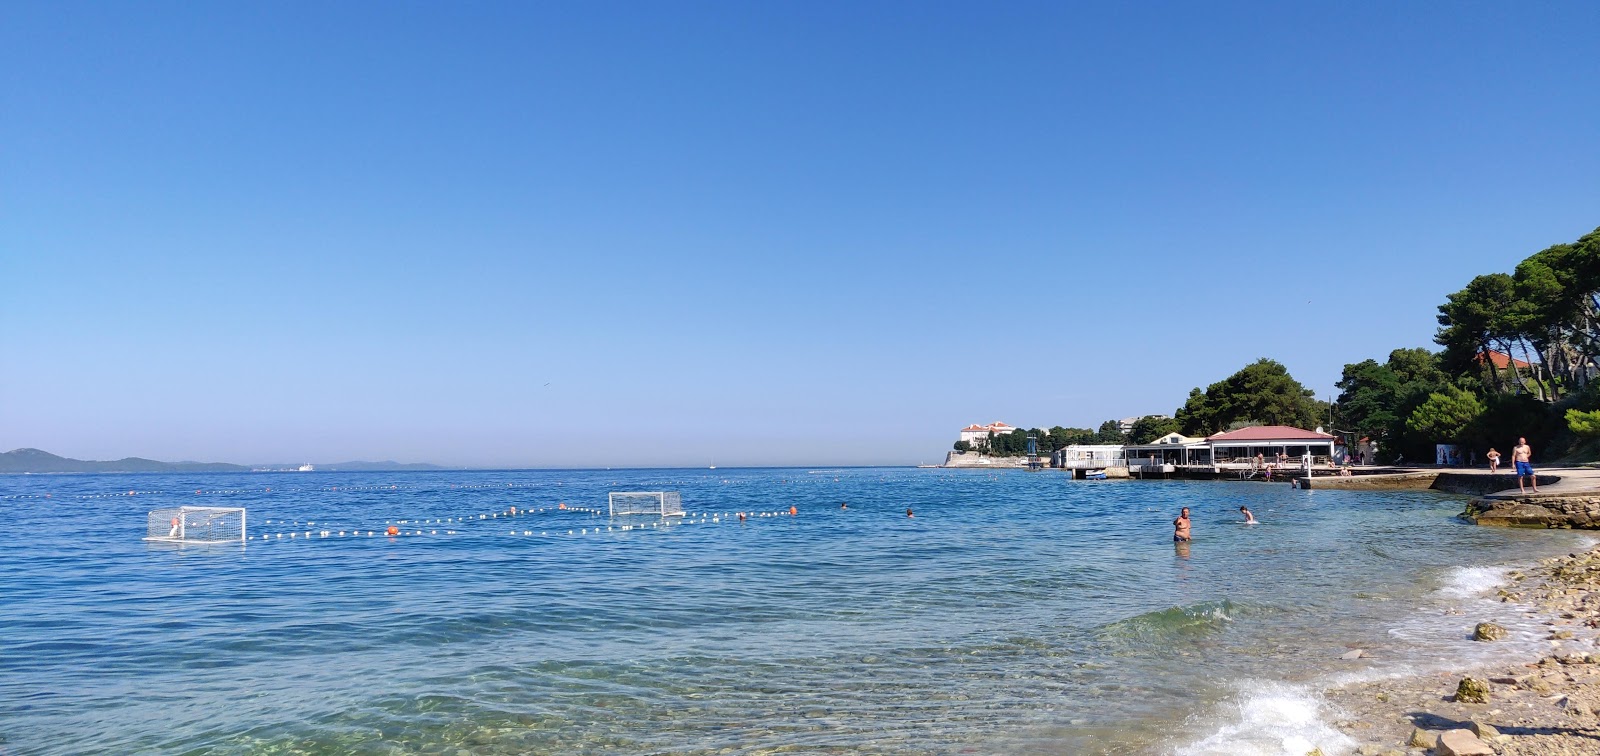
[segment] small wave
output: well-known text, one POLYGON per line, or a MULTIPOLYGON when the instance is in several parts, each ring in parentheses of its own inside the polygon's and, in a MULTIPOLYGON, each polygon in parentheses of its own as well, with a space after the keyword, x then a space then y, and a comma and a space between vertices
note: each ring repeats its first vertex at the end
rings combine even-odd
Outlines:
POLYGON ((1240 687, 1248 687, 1219 706, 1216 717, 1219 723, 1213 732, 1200 740, 1176 749, 1178 756, 1300 756, 1318 748, 1329 756, 1348 753, 1356 746, 1355 741, 1330 725, 1333 708, 1308 688, 1278 683, 1249 682, 1240 687))
POLYGON ((1158 640, 1206 635, 1220 630, 1240 617, 1253 611, 1251 608, 1224 599, 1201 602, 1190 605, 1148 612, 1102 626, 1101 635, 1108 638, 1138 640, 1158 640))
POLYGON ((1460 599, 1479 597, 1500 586, 1506 582, 1508 570, 1500 567, 1455 567, 1444 576, 1443 583, 1438 592, 1445 597, 1460 599))

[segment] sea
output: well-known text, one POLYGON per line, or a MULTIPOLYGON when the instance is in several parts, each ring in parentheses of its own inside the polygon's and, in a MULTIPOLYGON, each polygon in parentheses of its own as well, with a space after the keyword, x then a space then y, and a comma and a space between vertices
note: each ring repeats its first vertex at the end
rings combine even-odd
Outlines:
POLYGON ((1544 646, 1537 612, 1495 596, 1510 570, 1596 543, 1585 533, 1478 528, 1456 520, 1465 498, 1431 491, 1338 492, 1259 482, 1074 480, 1058 472, 890 468, 0 475, 0 755, 29 754, 1259 754, 1350 753, 1356 744, 1334 727, 1342 714, 1319 693, 1337 682, 1456 669, 1495 654, 1537 654, 1544 646), (245 507, 247 541, 212 546, 148 541, 153 511, 181 506, 245 507), (609 492, 678 492, 685 516, 609 515, 609 492), (1484 619, 1510 627, 1508 644, 1474 644, 1467 636, 1484 619), (1174 544, 1171 524, 1181 506, 1193 510, 1193 543, 1174 544), (1245 526, 1239 507, 1247 505, 1261 522, 1245 526))

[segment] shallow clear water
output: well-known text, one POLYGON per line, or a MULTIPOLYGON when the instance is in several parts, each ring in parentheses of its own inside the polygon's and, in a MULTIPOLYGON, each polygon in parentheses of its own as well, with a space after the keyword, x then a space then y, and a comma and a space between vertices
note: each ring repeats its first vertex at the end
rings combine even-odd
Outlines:
POLYGON ((1464 635, 1488 615, 1510 623, 1531 650, 1537 626, 1513 607, 1481 600, 1500 572, 1469 568, 1524 563, 1580 545, 1581 534, 1473 528, 1453 520, 1464 500, 1430 492, 1303 491, 1269 483, 1072 481, 1058 473, 895 469, 699 470, 26 476, 0 477, 0 515, 9 525, 0 552, 0 746, 7 753, 910 753, 1269 753, 1299 745, 1266 740, 1249 723, 1275 705, 1274 726, 1306 716, 1298 731, 1337 750, 1302 683, 1377 669, 1421 669, 1477 651, 1464 635), (142 542, 148 509, 178 504, 248 506, 252 535, 284 534, 243 546, 183 547, 142 542), (680 490, 691 518, 624 532, 620 521, 554 506, 604 508, 608 490, 680 490), (1194 508, 1196 542, 1180 550, 1170 538, 1177 507, 1194 508), (423 536, 366 537, 401 519, 423 536), (1240 504, 1254 509, 1262 525, 1238 525, 1240 504), (1367 649, 1376 661, 1339 659, 1350 646, 1367 649), (543 511, 499 518, 510 506, 543 511), (758 512, 743 524, 723 513, 758 512))

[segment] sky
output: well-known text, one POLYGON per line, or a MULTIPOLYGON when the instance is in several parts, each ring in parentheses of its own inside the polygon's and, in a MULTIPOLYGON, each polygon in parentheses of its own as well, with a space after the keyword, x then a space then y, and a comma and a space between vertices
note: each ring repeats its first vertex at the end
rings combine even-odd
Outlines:
POLYGON ((1265 356, 1325 397, 1345 364, 1431 343, 1437 306, 1469 280, 1600 227, 1600 60, 1592 45, 1600 3, 467 2, 72 3, 17 1, 0 4, 0 450, 30 446, 73 457, 284 463, 384 460, 495 467, 936 464, 968 423, 1093 427, 1107 419, 1175 411, 1189 393, 1265 356))

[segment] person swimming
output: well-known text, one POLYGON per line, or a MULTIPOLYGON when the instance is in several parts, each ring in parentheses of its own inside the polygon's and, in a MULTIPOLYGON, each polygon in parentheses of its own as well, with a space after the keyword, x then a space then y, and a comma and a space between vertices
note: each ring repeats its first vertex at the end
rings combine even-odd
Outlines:
POLYGON ((1183 507, 1179 516, 1175 519, 1174 524, 1175 529, 1173 539, 1176 542, 1190 542, 1192 539, 1192 527, 1190 519, 1190 511, 1188 507, 1183 507))
POLYGON ((914 516, 913 510, 911 508, 907 508, 906 513, 907 518, 913 518, 914 516))
POLYGON ((1259 524, 1257 520, 1247 506, 1240 506, 1240 512, 1245 516, 1245 524, 1259 524))

